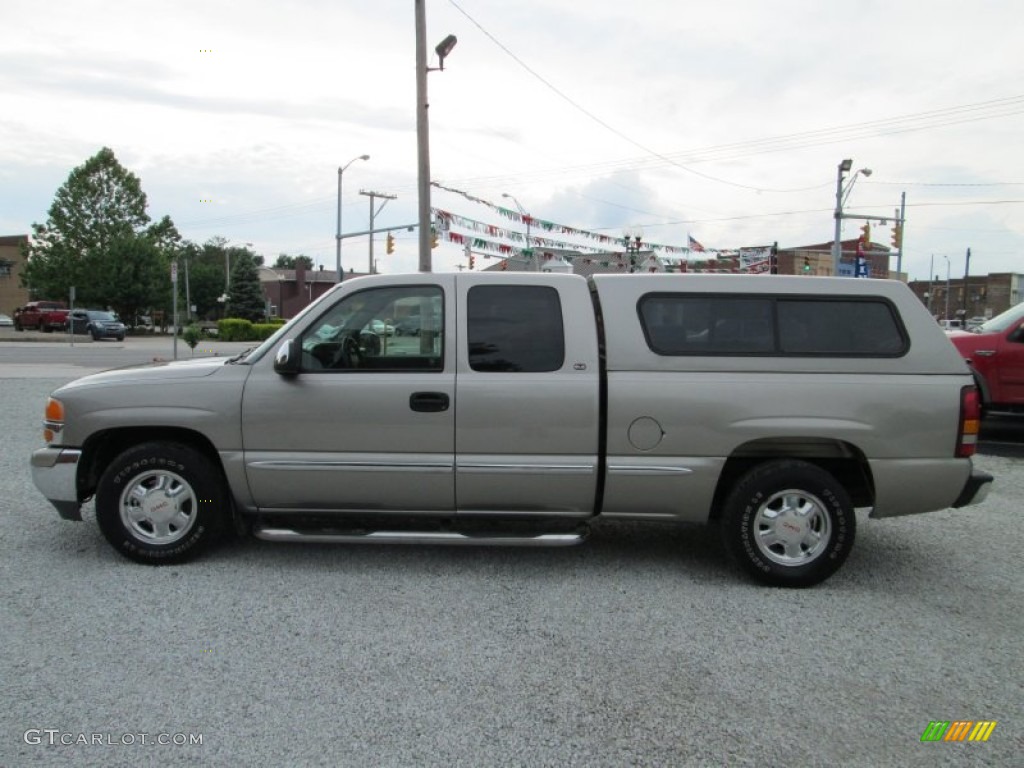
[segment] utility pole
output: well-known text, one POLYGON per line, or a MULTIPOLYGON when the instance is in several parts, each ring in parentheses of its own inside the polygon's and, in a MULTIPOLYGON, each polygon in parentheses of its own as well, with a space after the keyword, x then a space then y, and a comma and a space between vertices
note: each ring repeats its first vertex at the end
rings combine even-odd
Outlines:
MULTIPOLYGON (((418 223, 420 228, 418 241, 419 249, 419 272, 432 272, 430 219, 430 182, 428 99, 427 94, 427 73, 436 69, 427 66, 425 0, 415 0, 416 77, 417 159, 418 223)), ((443 71, 445 58, 449 55, 457 42, 456 35, 448 35, 434 48, 439 60, 436 71, 443 71)), ((425 351, 430 334, 420 334, 425 351)))
POLYGON ((386 205, 389 200, 396 199, 397 195, 392 195, 371 191, 360 190, 359 194, 369 197, 370 206, 369 227, 369 265, 368 274, 373 274, 376 272, 374 262, 373 252, 374 244, 374 221, 376 216, 386 205), (378 209, 374 207, 374 198, 381 198, 383 201, 378 209))
POLYGON ((962 303, 962 320, 964 324, 963 328, 966 328, 969 282, 969 271, 971 255, 971 249, 967 248, 966 254, 965 271, 963 284, 962 303))
POLYGON ((905 191, 901 193, 901 205, 898 213, 897 224, 900 232, 897 259, 897 273, 902 274, 902 268, 903 243, 905 235, 905 207, 906 195, 905 191))
POLYGON ((927 306, 930 314, 932 313, 932 302, 934 294, 934 282, 933 278, 934 274, 934 254, 931 255, 929 274, 929 285, 927 306))

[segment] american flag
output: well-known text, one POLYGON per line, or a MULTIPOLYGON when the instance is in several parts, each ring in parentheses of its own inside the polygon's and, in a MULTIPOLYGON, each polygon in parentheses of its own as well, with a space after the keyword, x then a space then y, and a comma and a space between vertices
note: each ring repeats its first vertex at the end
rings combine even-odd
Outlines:
POLYGON ((689 248, 694 251, 701 252, 705 251, 705 247, 698 241, 694 238, 692 236, 688 235, 689 248))

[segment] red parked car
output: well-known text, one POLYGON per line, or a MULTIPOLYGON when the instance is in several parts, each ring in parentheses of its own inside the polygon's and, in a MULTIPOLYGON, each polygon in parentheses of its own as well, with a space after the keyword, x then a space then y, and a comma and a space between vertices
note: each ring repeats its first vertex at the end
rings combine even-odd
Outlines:
POLYGON ((983 410, 990 413, 995 412, 1024 413, 1024 303, 1020 303, 970 331, 958 331, 949 333, 949 337, 973 370, 981 393, 983 410))
POLYGON ((45 332, 63 331, 66 326, 69 311, 63 302, 51 301, 33 301, 15 310, 13 320, 15 331, 33 330, 41 330, 45 332))

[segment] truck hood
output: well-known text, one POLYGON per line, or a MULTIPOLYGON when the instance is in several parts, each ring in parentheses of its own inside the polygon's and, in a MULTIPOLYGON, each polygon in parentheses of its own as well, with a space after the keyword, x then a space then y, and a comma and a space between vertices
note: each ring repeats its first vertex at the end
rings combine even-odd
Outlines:
POLYGON ((225 366, 231 358, 215 357, 173 361, 163 361, 114 369, 85 376, 66 384, 61 390, 100 385, 138 383, 142 384, 159 381, 202 378, 211 375, 225 366))
POLYGON ((950 340, 962 354, 966 356, 978 349, 993 349, 997 346, 1001 333, 977 333, 962 331, 955 331, 947 334, 950 340))

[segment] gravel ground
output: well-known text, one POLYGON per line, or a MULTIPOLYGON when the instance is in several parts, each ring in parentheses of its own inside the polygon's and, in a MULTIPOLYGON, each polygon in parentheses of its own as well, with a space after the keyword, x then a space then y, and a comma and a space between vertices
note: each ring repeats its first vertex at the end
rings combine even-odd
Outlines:
POLYGON ((749 583, 726 559, 715 538, 705 529, 605 525, 581 548, 550 550, 275 545, 252 540, 230 543, 190 565, 154 568, 130 564, 106 545, 94 523, 63 522, 32 485, 27 454, 40 444, 41 408, 56 379, 0 379, 0 587, 4 651, 0 667, 5 702, 0 711, 0 766, 447 766, 1019 766, 1024 752, 1024 580, 1019 572, 1024 462, 984 456, 977 463, 998 478, 988 502, 978 507, 886 521, 861 520, 854 552, 838 575, 811 591, 770 590, 749 583), (998 724, 988 743, 920 743, 921 734, 931 720, 996 720, 998 724), (164 734, 172 741, 201 737, 202 744, 154 744, 164 734))

